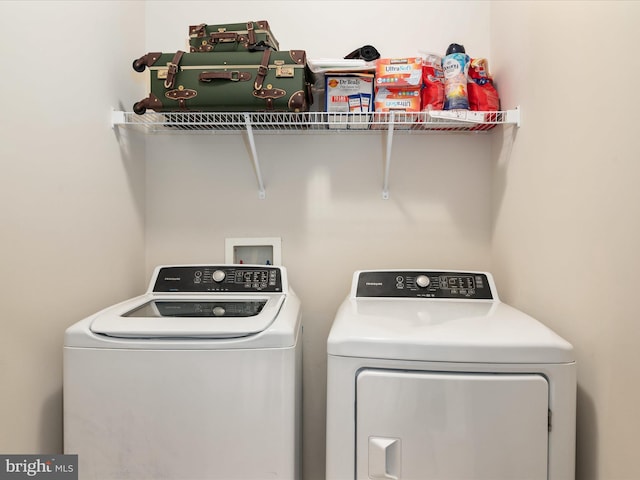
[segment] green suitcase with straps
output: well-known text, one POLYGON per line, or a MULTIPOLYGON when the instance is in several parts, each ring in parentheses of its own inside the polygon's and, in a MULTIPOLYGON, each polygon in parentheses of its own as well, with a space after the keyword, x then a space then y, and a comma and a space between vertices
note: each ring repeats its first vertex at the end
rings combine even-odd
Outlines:
POLYGON ((311 93, 312 75, 307 65, 305 50, 275 51, 268 49, 261 51, 186 53, 178 50, 175 54, 152 52, 132 62, 134 70, 141 72, 148 68, 150 72, 151 93, 148 97, 135 104, 133 109, 136 114, 144 114, 148 108, 157 112, 230 112, 280 111, 299 112, 308 111, 312 102, 311 93))
POLYGON ((265 20, 242 23, 218 24, 206 24, 193 25, 189 27, 189 44, 191 53, 202 52, 227 52, 245 50, 254 51, 269 48, 273 50, 279 50, 279 43, 271 31, 269 23, 265 20))

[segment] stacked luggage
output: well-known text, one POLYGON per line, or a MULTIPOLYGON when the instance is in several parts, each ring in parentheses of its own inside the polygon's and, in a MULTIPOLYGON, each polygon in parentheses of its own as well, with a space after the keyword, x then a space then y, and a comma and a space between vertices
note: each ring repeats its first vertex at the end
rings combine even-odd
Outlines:
POLYGON ((230 112, 273 111, 299 112, 308 111, 312 102, 311 93, 312 79, 304 50, 279 51, 279 44, 266 21, 212 25, 202 24, 189 27, 189 52, 179 51, 172 53, 151 52, 133 61, 134 71, 142 72, 148 69, 150 73, 150 93, 148 97, 134 104, 133 111, 141 115, 149 109, 159 112, 230 112))

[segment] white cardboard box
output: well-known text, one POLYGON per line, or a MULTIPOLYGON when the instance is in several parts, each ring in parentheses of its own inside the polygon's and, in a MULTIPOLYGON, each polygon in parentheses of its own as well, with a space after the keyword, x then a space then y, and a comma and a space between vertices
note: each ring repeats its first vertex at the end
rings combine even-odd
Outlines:
POLYGON ((368 113, 373 111, 374 105, 374 75, 365 73, 327 73, 325 77, 325 112, 336 114, 329 116, 330 128, 368 129, 369 125, 369 117, 368 113))

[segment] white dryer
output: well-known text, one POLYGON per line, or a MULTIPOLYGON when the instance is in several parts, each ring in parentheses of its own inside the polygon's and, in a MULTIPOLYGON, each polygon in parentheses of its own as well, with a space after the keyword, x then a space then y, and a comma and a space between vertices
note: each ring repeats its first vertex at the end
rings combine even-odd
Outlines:
POLYGON ((78 455, 80 479, 86 480, 173 479, 177 480, 232 479, 298 479, 300 475, 301 352, 301 315, 299 299, 289 287, 285 268, 280 267, 243 265, 188 265, 156 267, 147 293, 103 310, 67 328, 64 342, 64 452, 78 455))
POLYGON ((499 300, 492 277, 489 273, 415 270, 355 272, 350 295, 339 308, 328 339, 327 434, 327 479, 496 480, 568 480, 574 478, 576 373, 572 346, 538 321, 499 300))

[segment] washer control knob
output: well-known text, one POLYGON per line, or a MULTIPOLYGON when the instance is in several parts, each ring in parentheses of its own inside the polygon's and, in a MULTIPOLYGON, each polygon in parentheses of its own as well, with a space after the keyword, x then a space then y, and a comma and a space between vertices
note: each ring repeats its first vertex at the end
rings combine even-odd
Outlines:
POLYGON ((219 306, 215 306, 212 311, 213 315, 217 317, 224 316, 226 312, 226 311, 223 307, 219 306))
POLYGON ((219 283, 223 281, 226 277, 226 273, 222 270, 217 270, 213 272, 212 277, 215 282, 219 283))
POLYGON ((422 288, 426 288, 430 284, 430 280, 428 276, 426 275, 419 275, 418 277, 417 275, 415 282, 418 287, 422 288))

